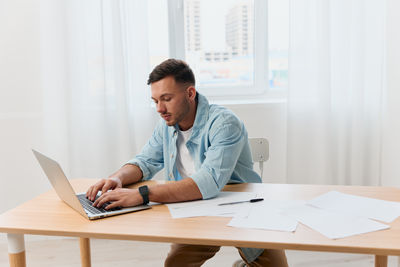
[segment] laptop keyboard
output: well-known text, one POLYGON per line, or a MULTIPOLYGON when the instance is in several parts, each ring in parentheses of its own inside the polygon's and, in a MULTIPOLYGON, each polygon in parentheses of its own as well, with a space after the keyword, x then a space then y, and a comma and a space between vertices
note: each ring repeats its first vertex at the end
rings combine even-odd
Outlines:
MULTIPOLYGON (((98 208, 93 206, 93 204, 94 202, 86 198, 85 194, 77 195, 77 196, 84 209, 92 213, 93 214, 99 214, 117 210, 121 209, 119 207, 107 210, 105 210, 105 207, 110 204, 111 204, 110 202, 106 202, 102 207, 98 208)), ((96 200, 98 197, 100 196, 96 196, 96 200)))

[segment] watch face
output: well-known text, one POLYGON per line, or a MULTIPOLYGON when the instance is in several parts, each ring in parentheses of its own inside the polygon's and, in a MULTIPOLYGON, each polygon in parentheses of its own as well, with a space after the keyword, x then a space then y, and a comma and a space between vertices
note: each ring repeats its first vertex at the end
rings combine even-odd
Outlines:
POLYGON ((146 186, 142 186, 138 188, 140 189, 139 190, 141 194, 148 194, 148 187, 146 186))

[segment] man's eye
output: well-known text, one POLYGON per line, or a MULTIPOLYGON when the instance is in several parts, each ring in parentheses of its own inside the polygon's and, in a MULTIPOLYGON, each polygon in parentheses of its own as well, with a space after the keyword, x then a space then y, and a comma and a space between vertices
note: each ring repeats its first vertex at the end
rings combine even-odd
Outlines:
POLYGON ((170 98, 167 98, 163 99, 164 101, 168 102, 172 99, 170 98))

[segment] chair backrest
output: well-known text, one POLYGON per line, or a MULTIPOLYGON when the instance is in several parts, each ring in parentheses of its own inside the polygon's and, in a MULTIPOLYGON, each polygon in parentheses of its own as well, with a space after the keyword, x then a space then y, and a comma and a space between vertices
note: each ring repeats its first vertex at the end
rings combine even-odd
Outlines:
POLYGON ((269 144, 267 139, 265 138, 249 138, 249 142, 251 150, 253 162, 259 162, 260 173, 261 179, 263 176, 263 163, 269 159, 269 144))

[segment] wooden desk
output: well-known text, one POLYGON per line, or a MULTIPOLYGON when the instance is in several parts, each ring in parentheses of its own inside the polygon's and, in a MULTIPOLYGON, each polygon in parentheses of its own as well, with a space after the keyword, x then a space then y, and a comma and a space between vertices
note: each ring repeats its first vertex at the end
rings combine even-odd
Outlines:
MULTIPOLYGON (((0 232, 8 233, 10 262, 10 266, 25 266, 25 256, 23 234, 62 236, 71 236, 80 238, 82 266, 90 266, 90 249, 89 238, 130 240, 160 242, 210 245, 284 249, 371 254, 375 255, 375 266, 387 266, 387 255, 400 255, 400 219, 396 219, 391 225, 391 229, 335 240, 328 239, 300 223, 295 233, 249 229, 242 229, 225 226, 231 218, 219 217, 200 217, 194 218, 172 219, 166 206, 160 205, 148 210, 93 221, 89 221, 73 210, 60 200, 54 191, 49 191, 5 213, 0 216, 0 232)), ((272 184, 244 184, 226 186, 225 191, 246 191, 265 192, 273 199, 302 199, 306 200, 331 190, 363 196, 393 201, 400 201, 400 189, 384 187, 335 186, 272 184)), ((94 183, 95 179, 79 179, 71 181, 76 192, 84 192, 88 186, 94 183)))

